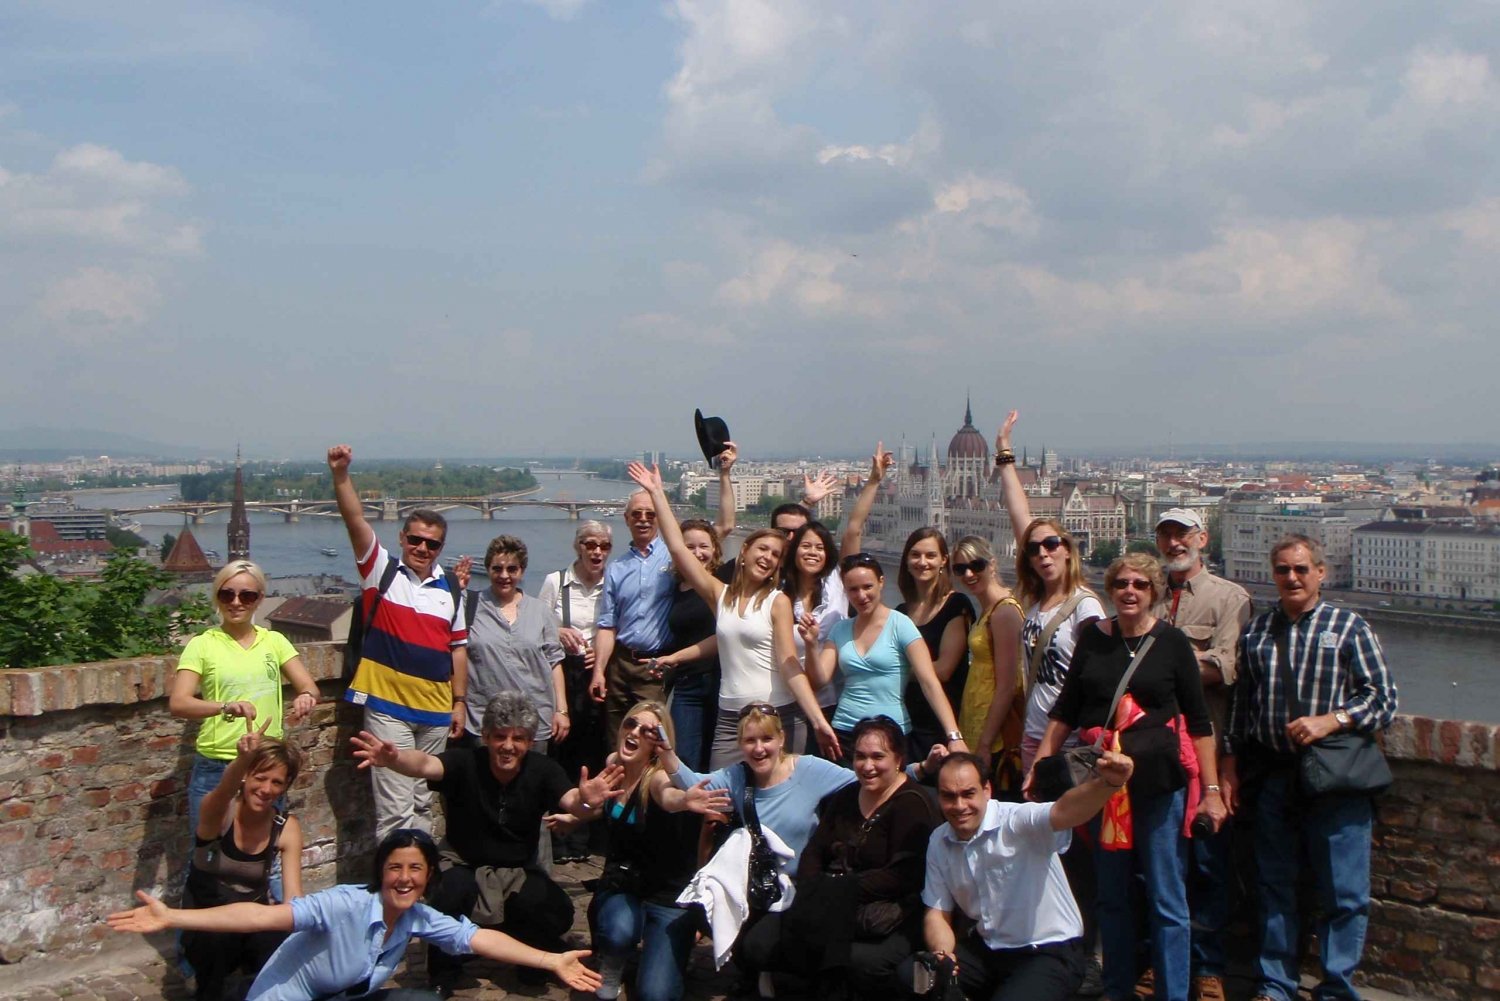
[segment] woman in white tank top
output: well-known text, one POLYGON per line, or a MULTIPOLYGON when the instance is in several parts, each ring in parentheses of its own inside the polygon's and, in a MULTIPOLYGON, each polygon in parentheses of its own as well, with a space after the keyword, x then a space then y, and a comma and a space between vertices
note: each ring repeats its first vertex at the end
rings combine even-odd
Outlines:
MULTIPOLYGON (((666 542, 680 576, 716 610, 716 633, 721 673, 719 701, 710 768, 722 767, 739 759, 737 724, 740 712, 759 702, 776 706, 793 747, 799 738, 791 732, 810 725, 826 755, 837 757, 837 737, 818 709, 814 692, 794 651, 792 603, 776 586, 786 542, 781 532, 769 528, 752 533, 740 550, 731 584, 726 585, 709 573, 687 548, 657 471, 632 461, 628 473, 652 498, 662 539, 666 542)), ((695 652, 690 648, 675 655, 684 660, 691 659, 695 652)))

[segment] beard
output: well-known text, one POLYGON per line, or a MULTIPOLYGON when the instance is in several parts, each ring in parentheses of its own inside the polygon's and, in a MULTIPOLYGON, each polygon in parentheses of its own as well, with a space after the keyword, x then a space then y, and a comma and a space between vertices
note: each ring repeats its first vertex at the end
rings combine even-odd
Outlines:
POLYGON ((1201 554, 1199 550, 1191 549, 1186 553, 1179 556, 1165 560, 1163 565, 1168 572, 1177 573, 1184 573, 1190 571, 1201 562, 1201 554))

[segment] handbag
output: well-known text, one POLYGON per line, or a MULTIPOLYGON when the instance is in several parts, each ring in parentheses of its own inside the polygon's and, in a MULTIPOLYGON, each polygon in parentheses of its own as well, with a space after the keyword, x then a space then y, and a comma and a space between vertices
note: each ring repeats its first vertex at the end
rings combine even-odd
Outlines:
POLYGON ((746 897, 751 913, 764 913, 781 899, 780 872, 779 860, 766 841, 755 809, 753 775, 747 763, 742 762, 745 786, 741 814, 751 838, 751 849, 747 872, 747 888, 746 897))
POLYGON ((1033 797, 1039 802, 1054 802, 1070 790, 1090 780, 1096 771, 1098 762, 1102 756, 1104 736, 1111 730, 1117 709, 1137 668, 1144 662, 1154 642, 1155 636, 1148 634, 1132 658, 1130 664, 1118 683, 1111 702, 1105 725, 1093 744, 1078 746, 1035 761, 1032 788, 1033 797))
MULTIPOLYGON (((1297 762, 1297 782, 1302 794, 1310 798, 1333 796, 1374 796, 1385 792, 1392 783, 1393 777, 1386 759, 1372 734, 1359 731, 1347 731, 1330 735, 1301 749, 1297 762)), ((1292 720, 1308 715, 1308 706, 1302 698, 1292 670, 1288 639, 1290 625, 1288 621, 1275 634, 1275 644, 1292 720)))

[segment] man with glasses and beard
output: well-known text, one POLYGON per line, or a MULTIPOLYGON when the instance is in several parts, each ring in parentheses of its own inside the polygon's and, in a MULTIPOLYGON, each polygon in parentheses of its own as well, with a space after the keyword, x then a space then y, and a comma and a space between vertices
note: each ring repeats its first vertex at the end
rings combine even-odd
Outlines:
POLYGON ((595 640, 595 658, 589 694, 605 706, 607 734, 617 733, 629 707, 641 701, 661 701, 664 686, 651 660, 672 650, 672 635, 667 621, 677 583, 669 550, 658 534, 653 500, 646 491, 638 491, 630 496, 624 514, 631 540, 625 555, 614 560, 605 568, 604 587, 595 640))
POLYGON ((1298 883, 1303 864, 1311 868, 1318 906, 1317 932, 1324 977, 1313 996, 1320 998, 1358 998, 1352 979, 1362 955, 1370 901, 1370 865, 1373 812, 1370 794, 1308 795, 1299 784, 1299 756, 1321 739, 1347 731, 1372 734, 1389 726, 1398 707, 1398 693, 1375 634, 1360 616, 1321 600, 1321 587, 1327 572, 1322 544, 1304 535, 1287 535, 1272 547, 1270 562, 1280 601, 1249 624, 1239 643, 1240 678, 1232 693, 1221 779, 1231 812, 1241 800, 1253 826, 1259 900, 1259 989, 1253 1001, 1290 1001, 1298 996, 1300 967, 1298 883))
MULTIPOLYGON (((1162 513, 1156 524, 1156 543, 1168 581, 1168 589, 1151 613, 1186 633, 1196 652, 1201 681, 1221 756, 1230 690, 1237 677, 1237 642, 1251 615, 1251 600, 1244 588, 1208 572, 1201 555, 1210 540, 1199 515, 1190 509, 1174 508, 1162 513)), ((1188 899, 1193 920, 1192 967, 1194 997, 1201 1001, 1224 1001, 1225 954, 1222 936, 1229 914, 1230 831, 1228 822, 1215 833, 1195 831, 1188 877, 1188 899)))
MULTIPOLYGON (((365 709, 364 729, 401 750, 414 749, 435 755, 443 750, 447 737, 463 735, 467 678, 466 633, 457 581, 445 573, 437 560, 446 536, 446 520, 439 512, 423 509, 412 511, 401 528, 399 560, 379 544, 350 479, 351 446, 340 443, 326 452, 337 504, 355 554, 362 587, 365 628, 360 661, 344 697, 365 709), (388 571, 392 560, 397 559, 394 574, 388 571)), ((431 832, 431 794, 426 784, 382 768, 371 775, 377 841, 395 829, 414 828, 431 832)))

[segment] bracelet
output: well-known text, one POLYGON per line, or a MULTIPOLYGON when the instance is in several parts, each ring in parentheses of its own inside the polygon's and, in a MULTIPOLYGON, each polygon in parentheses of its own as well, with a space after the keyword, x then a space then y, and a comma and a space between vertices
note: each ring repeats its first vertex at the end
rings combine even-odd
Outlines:
POLYGON ((564 709, 554 710, 554 716, 569 716, 570 714, 568 710, 564 709))
POLYGON ((996 454, 994 462, 996 466, 1011 465, 1017 461, 1013 452, 1001 452, 996 454))
POLYGON ((230 703, 228 702, 221 703, 220 714, 224 719, 228 719, 233 718, 233 714, 230 711, 230 703))
POLYGON ((466 701, 466 694, 454 694, 453 699, 453 704, 458 705, 466 701))
POLYGON ((594 807, 585 801, 580 797, 580 805, 584 811, 589 812, 593 811, 594 807))
POLYGON ((1217 784, 1210 784, 1205 786, 1205 791, 1215 793, 1221 793, 1221 786, 1217 784))

